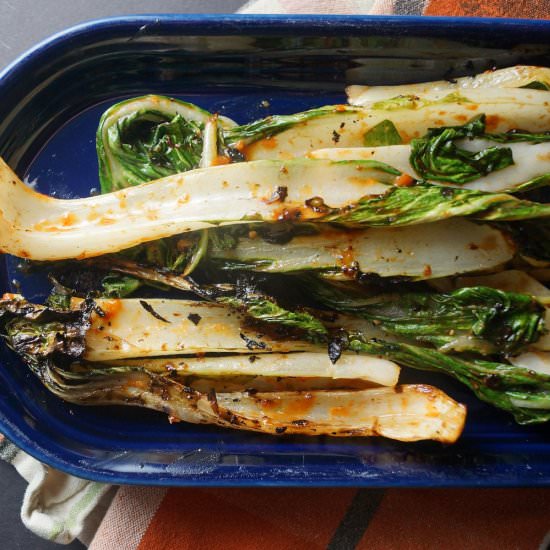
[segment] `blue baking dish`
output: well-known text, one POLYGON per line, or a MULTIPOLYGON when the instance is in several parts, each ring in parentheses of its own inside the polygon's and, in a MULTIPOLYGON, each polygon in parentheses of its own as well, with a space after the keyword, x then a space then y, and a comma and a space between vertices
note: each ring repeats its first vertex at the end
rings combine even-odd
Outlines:
MULTIPOLYGON (((22 56, 0 75, 0 153, 19 175, 43 192, 66 198, 88 195, 98 187, 94 135, 101 112, 119 99, 145 93, 162 93, 180 97, 243 122, 272 113, 287 113, 345 100, 343 90, 347 83, 397 83, 458 76, 491 68, 520 63, 550 65, 550 21, 403 17, 249 16, 158 16, 127 17, 91 22, 58 34, 22 56)), ((138 409, 80 407, 64 403, 48 393, 34 376, 3 346, 0 352, 0 430, 20 447, 47 464, 82 477, 106 482, 163 485, 424 486, 550 486, 550 436, 546 427, 518 427, 510 417, 475 400, 464 387, 436 375, 405 374, 411 379, 433 383, 469 407, 469 417, 464 434, 458 444, 447 447, 434 443, 404 444, 376 439, 276 437, 180 423, 171 426, 163 415, 138 409)), ((20 284, 24 294, 34 301, 43 299, 48 285, 40 277, 23 272, 17 259, 3 256, 0 260, 0 291, 14 291, 20 284)))

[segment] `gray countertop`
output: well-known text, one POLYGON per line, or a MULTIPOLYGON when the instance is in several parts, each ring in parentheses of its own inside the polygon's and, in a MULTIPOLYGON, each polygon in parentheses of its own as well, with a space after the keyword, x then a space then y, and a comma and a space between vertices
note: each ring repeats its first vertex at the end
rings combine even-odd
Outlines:
MULTIPOLYGON (((88 0, 0 0, 0 70, 29 48, 52 34, 84 21, 108 16, 151 13, 231 13, 244 4, 244 0, 98 0, 88 0)), ((0 533, 1 547, 6 550, 46 550, 55 548, 84 549, 83 545, 77 541, 67 546, 61 546, 41 539, 30 532, 22 525, 20 517, 20 508, 26 484, 12 466, 0 461, 0 533)))
POLYGON ((232 13, 246 2, 242 0, 92 0, 0 0, 0 20, 1 24, 0 39, 0 68, 2 68, 32 46, 51 35, 71 26, 88 20, 119 15, 154 13, 232 13))

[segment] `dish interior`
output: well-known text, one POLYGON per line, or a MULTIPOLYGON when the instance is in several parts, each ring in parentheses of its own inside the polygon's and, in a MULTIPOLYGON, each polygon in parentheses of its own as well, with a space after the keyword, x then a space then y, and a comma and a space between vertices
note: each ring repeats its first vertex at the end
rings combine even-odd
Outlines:
MULTIPOLYGON (((270 114, 291 113, 326 104, 345 102, 344 87, 347 83, 391 84, 453 77, 518 63, 548 64, 550 47, 544 45, 540 29, 534 38, 513 28, 505 41, 490 30, 484 44, 475 38, 480 31, 460 34, 448 26, 449 39, 442 38, 443 28, 423 30, 417 38, 408 32, 384 33, 373 21, 358 28, 356 37, 337 29, 332 36, 305 36, 307 23, 295 32, 284 26, 261 37, 245 29, 239 34, 220 36, 204 34, 204 25, 177 27, 174 20, 159 23, 149 31, 145 19, 118 25, 96 25, 52 43, 29 56, 8 72, 0 85, 4 100, 0 110, 0 153, 23 178, 41 192, 63 198, 87 196, 98 189, 95 133, 101 112, 120 99, 146 93, 170 94, 244 123, 270 114)), ((69 405, 49 394, 37 379, 2 346, 0 353, 0 413, 5 434, 39 458, 83 477, 129 483, 226 485, 239 484, 410 485, 422 486, 550 484, 550 443, 546 428, 517 427, 509 416, 479 402, 458 384, 434 374, 403 372, 403 380, 432 383, 468 406, 469 413, 464 436, 451 448, 432 443, 404 444, 377 439, 275 437, 181 423, 170 425, 164 415, 133 408, 97 408, 69 405)), ((10 256, 0 258, 0 284, 3 291, 20 291, 32 301, 43 301, 49 286, 43 276, 27 273, 19 260, 10 256)))

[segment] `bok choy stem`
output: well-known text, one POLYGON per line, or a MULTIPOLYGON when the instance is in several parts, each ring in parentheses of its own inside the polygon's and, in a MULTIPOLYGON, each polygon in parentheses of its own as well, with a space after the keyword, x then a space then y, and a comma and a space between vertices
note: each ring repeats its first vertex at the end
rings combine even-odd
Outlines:
POLYGON ((407 225, 430 222, 457 216, 468 216, 480 220, 507 221, 550 217, 550 206, 518 199, 510 195, 420 184, 409 187, 395 187, 390 184, 399 172, 386 165, 365 161, 338 162, 300 159, 286 162, 268 161, 245 163, 196 170, 104 195, 82 199, 61 200, 38 194, 25 186, 4 162, 0 164, 0 199, 4 212, 0 220, 0 249, 13 255, 38 260, 78 259, 116 252, 141 243, 220 224, 238 224, 253 221, 280 221, 334 223, 355 227, 407 225), (276 190, 285 187, 284 199, 276 190), (312 196, 313 185, 317 194, 312 196))

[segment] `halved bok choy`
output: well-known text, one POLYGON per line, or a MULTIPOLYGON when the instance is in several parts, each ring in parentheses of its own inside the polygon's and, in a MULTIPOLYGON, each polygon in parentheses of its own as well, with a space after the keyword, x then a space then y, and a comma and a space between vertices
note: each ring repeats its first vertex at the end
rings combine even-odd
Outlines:
POLYGON ((43 377, 44 383, 56 395, 67 401, 83 405, 125 405, 145 407, 168 414, 170 422, 179 421, 201 424, 212 424, 228 428, 248 430, 276 435, 288 434, 346 436, 382 436, 402 441, 416 441, 430 439, 451 444, 461 436, 467 409, 436 388, 424 385, 405 385, 394 388, 375 388, 363 390, 330 390, 263 392, 242 391, 228 392, 201 392, 185 385, 168 376, 162 376, 143 369, 104 366, 97 369, 73 372, 49 366, 43 377))
MULTIPOLYGON (((550 389, 550 376, 532 371, 509 362, 505 353, 492 354, 493 360, 479 359, 477 355, 463 356, 432 349, 398 340, 389 330, 399 333, 389 321, 382 329, 381 324, 364 320, 360 325, 347 318, 330 323, 325 321, 326 330, 324 334, 318 330, 318 324, 312 331, 310 318, 297 318, 293 312, 278 306, 275 314, 265 297, 253 295, 227 297, 224 302, 237 308, 245 306, 255 321, 278 327, 287 327, 287 318, 291 327, 300 331, 296 335, 315 344, 325 342, 328 346, 329 357, 335 363, 348 351, 380 357, 413 369, 438 371, 451 376, 466 385, 482 400, 511 413, 519 424, 540 423, 550 420, 550 409, 542 404, 538 407, 517 405, 518 398, 525 402, 542 403, 542 399, 550 389)), ((490 289, 473 289, 453 297, 441 295, 449 321, 454 316, 456 326, 470 323, 470 331, 480 330, 488 343, 493 338, 501 344, 504 340, 509 346, 513 339, 511 335, 516 330, 525 345, 545 333, 544 310, 531 296, 510 296, 494 293, 493 309, 490 305, 485 310, 477 298, 490 293, 490 289), (520 306, 513 314, 514 305, 506 311, 506 302, 510 305, 516 300, 520 306)), ((429 315, 418 315, 419 305, 409 300, 410 312, 415 318, 410 327, 413 333, 415 321, 422 329, 429 325, 432 331, 439 331, 442 336, 453 336, 445 322, 437 328, 437 320, 430 322, 429 315)), ((463 333, 455 339, 461 342, 461 351, 471 349, 479 353, 483 348, 474 338, 468 339, 463 333), (465 343, 469 341, 473 343, 469 349, 465 343)), ((403 322, 399 314, 393 319, 397 326, 403 322)))
MULTIPOLYGON (((390 145, 380 127, 388 121, 394 128, 393 143, 407 143, 434 127, 448 126, 468 120, 475 112, 487 114, 490 132, 505 132, 515 129, 541 133, 550 127, 550 112, 547 93, 532 89, 483 87, 454 90, 435 90, 423 98, 413 93, 368 102, 368 106, 330 105, 288 115, 274 115, 239 126, 222 117, 218 119, 218 161, 224 163, 247 160, 299 158, 312 150, 330 147, 358 147, 366 145, 390 145)), ((162 96, 149 95, 113 105, 103 116, 97 136, 97 143, 102 189, 108 191, 197 167, 200 163, 204 125, 213 115, 194 105, 162 96)))
MULTIPOLYGON (((345 285, 336 285, 311 274, 302 274, 288 282, 301 285, 304 294, 313 297, 325 310, 292 311, 278 304, 275 299, 251 288, 226 286, 223 293, 212 291, 209 298, 231 307, 257 322, 288 328, 299 337, 305 337, 315 344, 331 341, 331 333, 340 327, 348 331, 360 330, 364 338, 387 339, 389 335, 402 337, 423 344, 430 344, 445 352, 474 352, 485 355, 518 352, 531 346, 538 349, 549 349, 546 322, 548 315, 547 308, 534 297, 527 294, 499 291, 489 287, 462 288, 451 292, 409 291, 390 294, 363 294, 363 287, 349 288, 345 285), (330 319, 331 311, 349 315, 329 323, 321 319, 330 319), (362 318, 365 322, 359 327, 351 322, 352 317, 362 318)), ((186 280, 180 277, 167 276, 154 269, 123 264, 118 267, 115 261, 111 269, 143 279, 161 282, 167 286, 181 290, 186 280)), ((133 304, 133 300, 125 300, 129 304, 133 304)), ((206 291, 198 289, 199 295, 206 291)))
POLYGON ((308 278, 304 285, 326 308, 360 317, 374 322, 379 329, 421 343, 429 343, 444 352, 456 352, 473 351, 484 355, 517 353, 530 346, 540 349, 549 349, 545 322, 546 308, 531 295, 503 291, 481 286, 461 288, 447 293, 405 291, 362 298, 356 293, 348 293, 341 287, 337 287, 318 279, 308 278))
MULTIPOLYGON (((353 378, 358 373, 362 379, 368 378, 357 361, 365 359, 360 355, 343 356, 342 365, 330 367, 320 361, 319 353, 271 354, 216 358, 125 359, 114 362, 92 362, 84 359, 87 335, 106 326, 116 324, 117 316, 103 303, 84 301, 78 309, 60 310, 30 304, 19 296, 5 296, 0 303, 0 312, 4 334, 9 346, 17 352, 52 393, 69 402, 85 405, 130 405, 150 408, 169 414, 171 422, 179 420, 277 434, 383 436, 405 441, 428 439, 454 443, 463 429, 466 409, 436 388, 422 385, 408 385, 385 389, 286 391, 262 392, 250 391, 216 392, 214 388, 201 392, 183 384, 177 375, 241 375, 260 374, 266 376, 292 375, 353 378)), ((375 377, 385 370, 392 373, 390 383, 395 384, 399 369, 389 361, 375 357, 370 368, 375 377)), ((149 306, 142 308, 156 321, 165 324, 160 313, 149 306)), ((200 320, 196 317, 190 322, 197 327, 200 320)), ((168 313, 155 304, 168 318, 168 313)))
POLYGON ((276 338, 260 332, 261 327, 248 325, 241 315, 219 305, 201 302, 174 300, 95 300, 92 305, 85 301, 73 303, 73 310, 66 311, 28 303, 19 295, 6 295, 0 301, 0 316, 9 345, 29 363, 49 359, 58 360, 82 360, 90 363, 119 361, 125 366, 135 366, 166 374, 182 373, 200 376, 246 376, 257 375, 275 377, 285 376, 336 379, 358 379, 392 387, 397 383, 399 368, 395 363, 378 357, 351 353, 342 355, 337 363, 331 362, 324 345, 293 339, 276 338))
POLYGON ((494 228, 459 218, 404 227, 371 228, 362 230, 346 230, 342 228, 324 228, 318 224, 317 233, 295 236, 283 244, 264 239, 254 231, 228 239, 223 239, 224 228, 213 230, 223 235, 212 240, 206 257, 221 270, 255 271, 269 273, 297 273, 301 272, 322 273, 328 278, 347 279, 358 277, 363 273, 374 274, 384 277, 404 277, 420 280, 477 271, 498 269, 515 255, 515 247, 510 238, 494 228))
POLYGON ((346 88, 349 103, 353 105, 366 105, 372 102, 403 96, 423 96, 427 94, 438 92, 445 92, 449 93, 480 88, 524 88, 550 90, 550 68, 536 66, 517 65, 501 69, 489 70, 473 76, 468 76, 452 79, 401 85, 383 86, 351 85, 346 88))
MULTIPOLYGON (((235 125, 229 118, 216 116, 190 103, 175 99, 157 95, 146 95, 117 103, 105 112, 100 121, 96 140, 101 188, 103 192, 109 192, 146 182, 199 167, 205 150, 212 154, 212 137, 208 128, 208 121, 215 121, 215 132, 224 128, 228 129, 235 125)), ((216 144, 214 157, 218 154, 216 144)))
POLYGON ((277 221, 335 223, 355 227, 419 224, 457 216, 468 216, 482 220, 505 221, 550 217, 550 206, 518 199, 510 195, 423 184, 406 187, 392 185, 400 172, 384 164, 368 161, 335 162, 320 160, 297 159, 290 161, 257 161, 195 170, 115 192, 82 199, 60 200, 37 193, 21 182, 5 163, 0 163, 0 250, 16 256, 37 260, 81 259, 120 251, 145 242, 222 224, 239 224, 254 221, 273 222, 277 221))
POLYGON ((465 188, 493 192, 520 192, 550 185, 550 133, 511 132, 494 134, 486 133, 486 116, 481 114, 462 126, 431 128, 425 136, 413 139, 409 145, 390 145, 371 147, 341 148, 330 148, 309 152, 309 158, 337 160, 372 160, 389 163, 412 179, 441 184, 461 186, 465 188))
POLYGON ((531 133, 544 132, 550 128, 550 92, 517 88, 479 88, 462 90, 458 92, 436 92, 428 97, 408 95, 372 102, 365 106, 348 106, 344 105, 328 106, 292 115, 274 116, 230 129, 224 133, 226 143, 241 152, 246 160, 275 159, 287 159, 305 156, 309 151, 325 148, 356 147, 410 143, 412 139, 422 136, 431 128, 446 127, 465 122, 477 113, 484 113, 487 118, 487 130, 496 134, 518 129, 531 133), (389 122, 394 129, 389 135, 385 128, 389 122))

